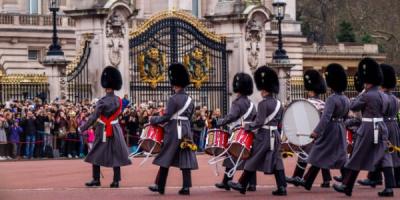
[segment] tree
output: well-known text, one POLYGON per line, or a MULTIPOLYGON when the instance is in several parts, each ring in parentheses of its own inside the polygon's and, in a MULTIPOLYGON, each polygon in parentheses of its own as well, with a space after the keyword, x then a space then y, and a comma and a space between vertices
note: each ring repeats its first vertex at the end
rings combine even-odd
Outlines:
POLYGON ((356 37, 352 26, 351 23, 344 21, 342 21, 339 26, 339 33, 337 34, 337 38, 338 42, 354 42, 356 41, 356 37))
POLYGON ((367 33, 368 34, 364 34, 361 39, 362 43, 366 44, 370 44, 373 43, 373 39, 371 35, 367 33))

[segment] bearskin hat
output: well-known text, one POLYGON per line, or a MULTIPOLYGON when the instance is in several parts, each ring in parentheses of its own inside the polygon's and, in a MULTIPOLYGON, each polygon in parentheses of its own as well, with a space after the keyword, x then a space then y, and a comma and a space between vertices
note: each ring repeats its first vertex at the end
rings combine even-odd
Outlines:
POLYGON ((111 66, 107 66, 103 71, 101 77, 101 86, 104 88, 110 88, 114 90, 120 90, 122 86, 123 83, 122 78, 120 71, 116 68, 111 66))
POLYGON ((383 77, 382 87, 388 89, 392 89, 396 87, 397 80, 396 75, 395 69, 391 66, 386 64, 381 64, 380 66, 382 71, 383 77))
POLYGON ((325 81, 321 75, 317 70, 313 70, 307 70, 304 74, 303 78, 304 82, 304 86, 307 91, 313 91, 318 94, 322 94, 326 93, 326 85, 325 81))
POLYGON ((234 76, 233 85, 233 90, 235 93, 239 93, 242 95, 248 96, 252 94, 253 92, 253 81, 250 75, 246 73, 238 73, 234 76))
POLYGON ((361 60, 358 67, 358 71, 360 80, 364 83, 368 83, 376 86, 381 85, 383 80, 383 76, 382 71, 379 65, 374 59, 370 58, 365 58, 361 60))
POLYGON ((257 69, 254 74, 254 77, 257 89, 260 90, 266 90, 267 92, 274 93, 279 93, 279 82, 277 74, 274 70, 269 67, 265 66, 262 66, 257 69))
POLYGON ((173 63, 175 64, 171 64, 168 69, 168 75, 170 82, 171 85, 176 86, 186 87, 187 86, 190 84, 190 79, 189 74, 186 68, 183 64, 179 63, 173 63))
POLYGON ((357 71, 356 74, 354 76, 354 86, 357 92, 359 92, 359 93, 363 91, 364 89, 364 84, 360 79, 357 71))
POLYGON ((327 69, 325 73, 325 77, 328 87, 330 87, 333 91, 338 92, 342 92, 346 90, 347 88, 347 75, 343 67, 339 64, 334 63, 329 65, 328 65, 327 69))

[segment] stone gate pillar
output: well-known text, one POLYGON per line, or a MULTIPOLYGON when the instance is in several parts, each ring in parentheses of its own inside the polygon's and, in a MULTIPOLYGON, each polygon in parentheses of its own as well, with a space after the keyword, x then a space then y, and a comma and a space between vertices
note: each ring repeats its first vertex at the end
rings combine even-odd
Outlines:
POLYGON ((76 24, 76 30, 77 46, 86 34, 93 34, 91 46, 91 52, 88 60, 89 76, 89 80, 92 86, 92 93, 93 98, 101 97, 104 93, 100 83, 100 78, 102 70, 107 66, 112 66, 117 68, 120 70, 123 77, 123 88, 116 94, 120 96, 125 94, 129 94, 130 70, 129 59, 129 32, 128 21, 133 12, 131 8, 127 2, 122 0, 89 0, 82 4, 82 0, 72 0, 71 5, 81 5, 72 8, 72 10, 65 11, 65 13, 74 19, 76 24))

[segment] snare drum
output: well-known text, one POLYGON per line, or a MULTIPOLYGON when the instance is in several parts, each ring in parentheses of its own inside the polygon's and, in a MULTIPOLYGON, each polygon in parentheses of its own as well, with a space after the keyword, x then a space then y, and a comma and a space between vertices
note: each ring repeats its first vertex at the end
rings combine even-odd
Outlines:
POLYGON ((245 131, 243 127, 237 127, 233 129, 232 134, 230 140, 230 145, 228 150, 229 154, 236 158, 243 160, 245 160, 249 158, 251 153, 251 149, 253 142, 254 134, 251 132, 245 131))
POLYGON ((161 145, 163 141, 164 131, 165 130, 161 127, 156 125, 152 125, 148 124, 144 128, 140 138, 139 144, 141 144, 140 147, 142 149, 146 152, 153 154, 158 154, 161 150, 161 145))
POLYGON ((219 129, 210 129, 207 133, 205 148, 205 153, 209 155, 216 156, 217 156, 224 152, 227 147, 228 144, 229 134, 227 131, 219 129))

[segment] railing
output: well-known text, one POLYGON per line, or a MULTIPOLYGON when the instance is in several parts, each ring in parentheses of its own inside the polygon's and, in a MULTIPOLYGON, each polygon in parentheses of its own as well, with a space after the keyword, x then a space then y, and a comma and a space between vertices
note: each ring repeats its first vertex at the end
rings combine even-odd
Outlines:
MULTIPOLYGON (((291 101, 302 98, 306 98, 307 96, 306 92, 304 88, 303 77, 297 76, 293 77, 291 77, 290 82, 290 89, 289 93, 290 97, 290 101, 291 101)), ((354 81, 353 77, 348 77, 348 86, 346 92, 345 90, 345 95, 351 98, 355 97, 359 94, 356 90, 354 85, 354 81)), ((331 96, 331 92, 329 89, 326 94, 320 96, 321 99, 326 100, 326 99, 330 94, 331 96)), ((397 88, 392 92, 398 97, 400 96, 400 91, 399 87, 395 87, 397 88)), ((400 84, 400 83, 399 76, 398 80, 398 84, 400 84)))
POLYGON ((2 15, 1 13, 0 18, 0 24, 14 24, 14 16, 10 15, 2 15))
MULTIPOLYGON (((0 25, 9 25, 30 26, 52 26, 53 22, 52 21, 52 16, 50 15, 39 15, 17 14, 6 14, 2 13, 4 14, 0 14, 0 25)), ((68 17, 64 16, 57 16, 56 21, 56 22, 58 26, 69 27, 75 27, 75 21, 72 19, 68 17), (66 18, 68 20, 63 20, 66 18)))
MULTIPOLYGON (((53 17, 50 15, 46 16, 43 16, 43 25, 48 26, 52 26, 53 24, 53 17)), ((62 24, 62 17, 57 16, 56 18, 56 22, 57 26, 61 26, 62 24)))
POLYGON ((39 25, 40 17, 35 15, 20 15, 19 17, 19 21, 20 25, 39 25))
POLYGON ((50 96, 49 85, 48 81, 47 76, 40 74, 11 74, 7 75, 0 75, 0 103, 4 103, 9 100, 19 100, 33 99, 37 97, 44 101, 48 101, 50 96))

